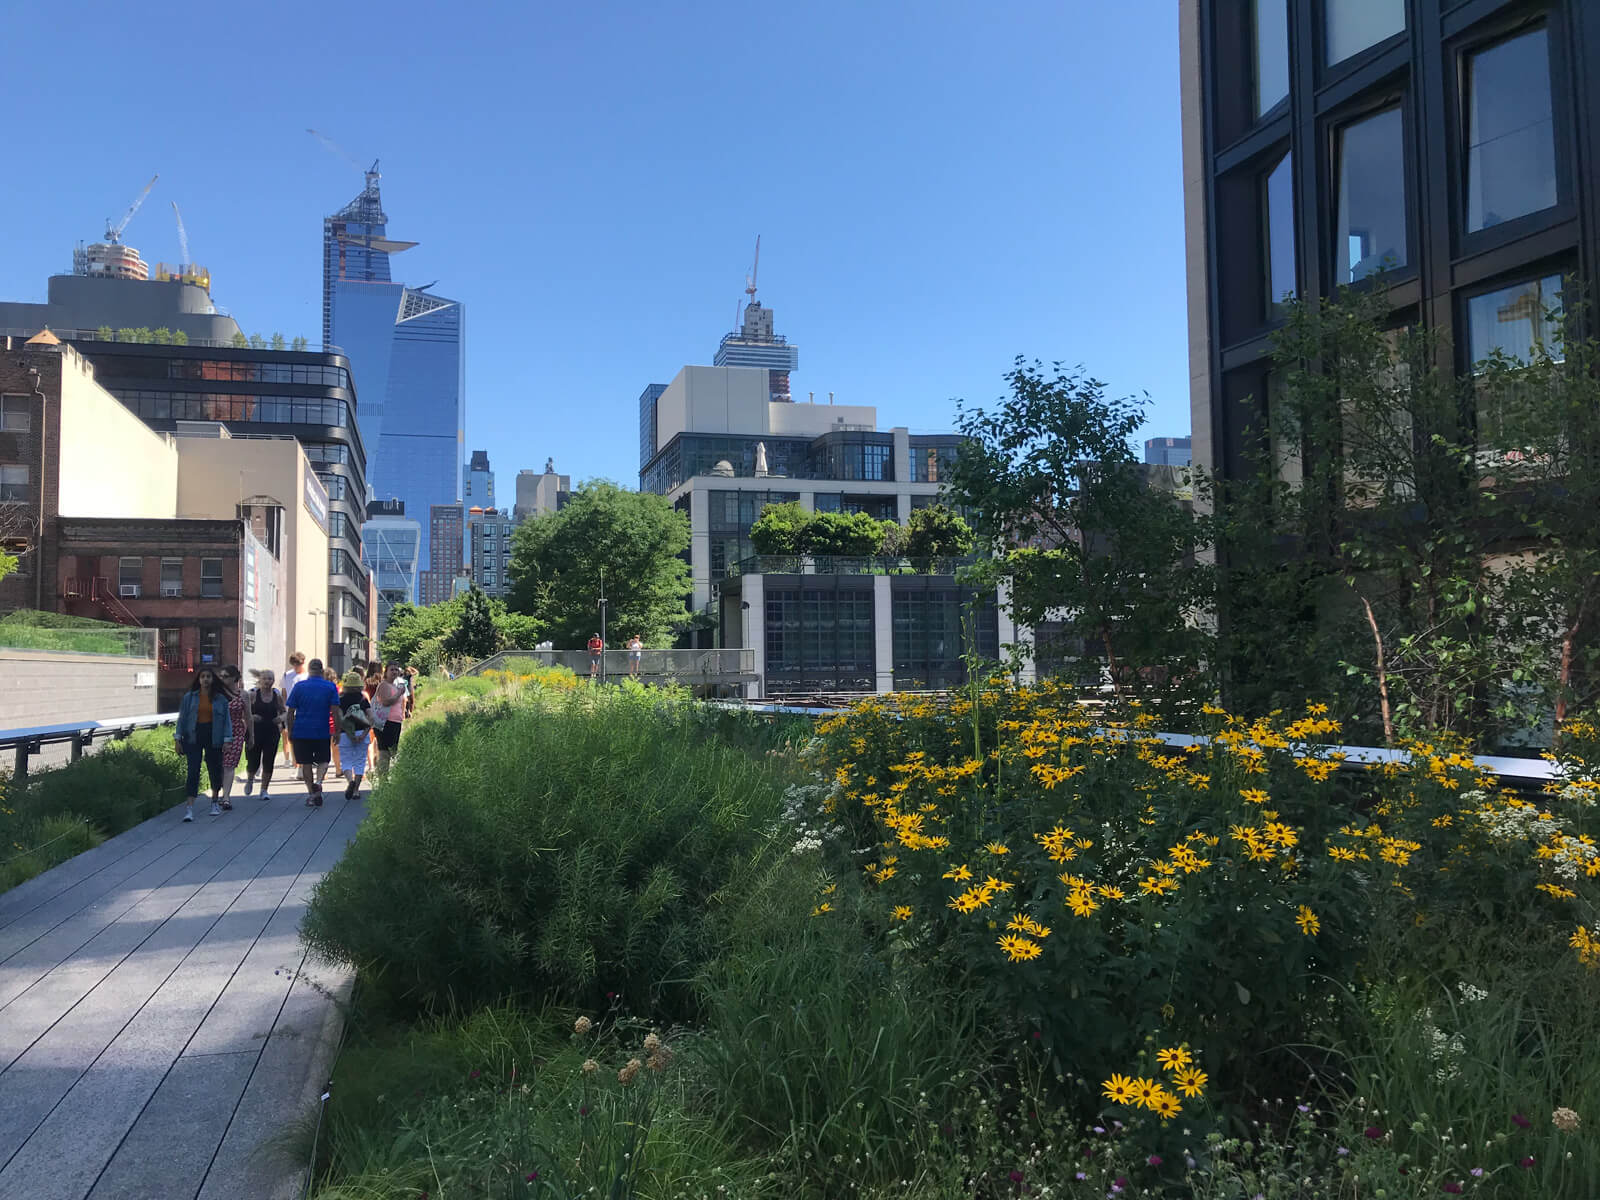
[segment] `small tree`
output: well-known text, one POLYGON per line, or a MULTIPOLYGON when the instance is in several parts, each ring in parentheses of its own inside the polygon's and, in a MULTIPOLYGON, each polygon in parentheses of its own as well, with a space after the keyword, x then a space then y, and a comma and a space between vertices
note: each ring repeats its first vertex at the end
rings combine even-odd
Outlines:
POLYGON ((283 334, 279 332, 275 332, 271 337, 270 341, 271 349, 275 351, 282 351, 286 349, 286 340, 283 334))
POLYGON ((810 553, 823 556, 870 556, 876 554, 882 541, 881 523, 866 513, 823 512, 814 514, 807 528, 807 539, 810 553))
POLYGON ((809 530, 813 516, 797 502, 767 505, 752 526, 750 532, 751 541, 757 553, 764 555, 798 555, 806 552, 809 545, 809 530))
POLYGON ((111 341, 114 337, 114 331, 107 325, 101 325, 96 330, 95 336, 96 340, 105 341, 111 341))
POLYGON ((267 343, 264 337, 258 333, 250 334, 248 344, 252 349, 267 349, 267 343))
POLYGON ((164 345, 169 345, 172 341, 172 331, 166 327, 158 327, 151 331, 150 340, 153 344, 164 345))
POLYGON ((136 334, 136 329, 129 327, 120 327, 116 332, 116 341, 124 343, 134 343, 138 340, 136 334))
POLYGON ((181 329, 172 331, 172 345, 183 346, 189 344, 189 335, 181 329))
POLYGON ((236 331, 232 336, 231 341, 232 346, 236 348, 249 348, 250 342, 248 338, 240 331, 236 331))
POLYGON ((303 336, 296 336, 291 343, 291 350, 298 352, 302 352, 306 350, 308 344, 307 339, 303 336))
POLYGON ((1131 451, 1131 440, 1144 421, 1140 400, 1106 398, 1103 384, 1078 370, 1046 369, 1019 359, 1006 377, 1012 392, 992 410, 961 405, 958 426, 965 437, 950 475, 949 496, 977 517, 978 534, 997 551, 995 557, 980 563, 973 576, 986 583, 1009 582, 1008 606, 1019 624, 1031 626, 1058 619, 1067 641, 1101 650, 1111 683, 1119 696, 1141 693, 1176 698, 1202 684, 1197 669, 1208 659, 1209 633, 1198 615, 1211 600, 1212 574, 1196 556, 1210 532, 1173 494, 1156 489, 1131 451))
POLYGON ((912 511, 907 528, 904 553, 914 558, 960 557, 971 553, 975 544, 975 535, 964 518, 942 505, 937 504, 912 511))
POLYGON ((445 649, 450 653, 477 661, 488 658, 500 648, 500 634, 496 627, 493 608, 487 595, 474 584, 462 599, 459 621, 445 641, 445 649))

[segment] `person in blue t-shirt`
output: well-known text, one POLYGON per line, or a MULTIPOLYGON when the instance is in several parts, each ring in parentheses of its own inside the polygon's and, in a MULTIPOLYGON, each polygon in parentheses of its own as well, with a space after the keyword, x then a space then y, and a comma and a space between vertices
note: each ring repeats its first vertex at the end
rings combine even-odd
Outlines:
POLYGON ((307 790, 306 806, 319 808, 323 803, 322 783, 329 768, 331 753, 330 740, 331 714, 338 702, 338 688, 323 677, 323 663, 313 658, 307 665, 307 676, 295 684, 286 701, 286 722, 289 726, 295 761, 300 767, 307 790))

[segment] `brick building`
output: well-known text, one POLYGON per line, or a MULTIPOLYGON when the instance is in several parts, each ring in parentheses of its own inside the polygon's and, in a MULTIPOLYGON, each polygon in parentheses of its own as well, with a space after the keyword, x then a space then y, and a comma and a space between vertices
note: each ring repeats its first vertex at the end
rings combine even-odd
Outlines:
POLYGON ((460 504, 436 504, 430 506, 429 515, 432 566, 420 573, 420 595, 422 604, 427 605, 445 601, 455 594, 456 580, 465 567, 464 552, 465 537, 464 512, 460 504))
POLYGON ((171 711, 199 668, 237 664, 245 671, 262 668, 279 670, 287 652, 284 645, 283 596, 278 559, 251 533, 245 520, 82 518, 59 518, 56 522, 57 593, 60 612, 158 629, 158 702, 162 711, 171 711))

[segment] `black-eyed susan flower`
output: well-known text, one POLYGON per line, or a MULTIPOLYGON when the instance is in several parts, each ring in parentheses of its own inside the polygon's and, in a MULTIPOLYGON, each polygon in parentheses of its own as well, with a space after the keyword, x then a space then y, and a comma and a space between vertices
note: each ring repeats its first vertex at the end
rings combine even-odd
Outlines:
POLYGON ((1197 1067, 1188 1067, 1178 1072, 1175 1078, 1175 1084, 1183 1093, 1186 1097, 1195 1098, 1200 1097, 1208 1080, 1208 1075, 1197 1067))
POLYGON ((1103 1095, 1114 1103, 1130 1105, 1138 1102, 1135 1090, 1135 1081, 1128 1077, 1121 1074, 1113 1074, 1110 1079, 1103 1082, 1103 1095))
POLYGON ((1163 1068, 1175 1072, 1190 1065, 1193 1061, 1192 1056, 1186 1048, 1180 1046, 1160 1049, 1156 1054, 1157 1060, 1163 1068))
POLYGON ((1321 925, 1320 920, 1311 908, 1305 905, 1300 905, 1295 921, 1304 935, 1311 936, 1320 932, 1321 925))

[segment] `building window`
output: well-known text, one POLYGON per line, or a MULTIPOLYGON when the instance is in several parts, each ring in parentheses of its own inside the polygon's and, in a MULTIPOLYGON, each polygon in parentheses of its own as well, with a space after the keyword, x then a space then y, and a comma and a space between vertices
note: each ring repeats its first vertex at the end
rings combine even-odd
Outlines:
POLYGON ((223 560, 219 558, 201 558, 201 597, 206 598, 221 598, 223 594, 223 560))
POLYGON ((163 558, 161 562, 161 595, 167 597, 181 597, 183 593, 183 558, 163 558))
POLYGON ((161 628, 159 632, 159 664, 162 669, 169 670, 181 669, 183 665, 182 659, 181 630, 177 628, 161 628))
POLYGON ((1406 30, 1405 0, 1324 0, 1325 63, 1331 66, 1406 30))
POLYGON ((31 399, 24 395, 7 395, 0 398, 0 431, 7 432, 22 433, 29 432, 31 425, 31 399))
POLYGON ((1338 132, 1339 175, 1337 255, 1337 278, 1342 283, 1356 282, 1381 269, 1392 270, 1407 263, 1407 227, 1402 110, 1397 106, 1346 126, 1338 132))
POLYGON ((202 665, 216 665, 220 659, 221 637, 220 626, 210 625, 201 625, 198 631, 199 661, 202 665))
POLYGON ((1287 0, 1254 0, 1254 49, 1256 117, 1264 115, 1289 95, 1288 21, 1287 0))
POLYGON ((137 597, 142 595, 142 581, 143 559, 139 557, 121 557, 119 561, 118 583, 120 596, 137 597))
POLYGON ((0 501, 16 501, 25 502, 31 499, 29 484, 30 467, 24 465, 2 465, 0 469, 0 501))
POLYGON ((1480 363, 1497 352, 1526 363, 1539 352, 1560 359, 1559 324, 1562 313, 1562 276, 1553 275, 1527 281, 1471 298, 1467 302, 1468 346, 1472 364, 1480 363))
POLYGON ((1266 265, 1268 314, 1279 314, 1284 299, 1296 292, 1296 246, 1294 212, 1292 154, 1286 153, 1266 177, 1264 183, 1265 238, 1264 259, 1266 265))
POLYGON ((1540 28, 1467 56, 1465 78, 1467 158, 1467 230, 1476 231, 1553 206, 1557 201, 1554 132, 1547 32, 1540 28))

